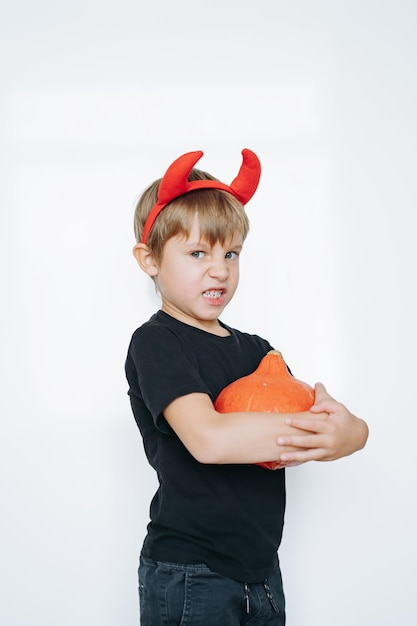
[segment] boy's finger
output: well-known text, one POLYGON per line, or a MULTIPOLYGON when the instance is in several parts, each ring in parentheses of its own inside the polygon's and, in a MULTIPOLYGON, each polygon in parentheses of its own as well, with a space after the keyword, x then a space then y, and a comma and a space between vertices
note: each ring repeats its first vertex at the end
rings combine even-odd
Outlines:
POLYGON ((310 410, 313 412, 327 411, 327 403, 330 401, 334 402, 334 398, 331 397, 322 383, 315 383, 315 401, 313 405, 310 410))
POLYGON ((286 418, 285 423, 296 428, 310 432, 315 432, 323 430, 322 427, 324 422, 328 421, 328 415, 325 411, 323 413, 315 415, 314 418, 305 419, 303 418, 294 418, 292 417, 286 418))
POLYGON ((318 397, 327 396, 328 394, 326 388, 323 383, 319 382, 318 381, 315 385, 315 398, 317 403, 318 397))
POLYGON ((303 451, 283 453, 280 456, 280 461, 286 464, 299 464, 304 463, 310 461, 317 461, 321 460, 325 457, 326 451, 320 448, 316 448, 314 449, 310 449, 303 451))

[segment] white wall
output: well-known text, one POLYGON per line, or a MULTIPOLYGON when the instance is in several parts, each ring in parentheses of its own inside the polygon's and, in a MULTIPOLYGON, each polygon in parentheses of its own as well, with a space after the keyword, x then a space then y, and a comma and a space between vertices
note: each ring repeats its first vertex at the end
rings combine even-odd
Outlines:
POLYGON ((0 113, 1 161, 1 464, 1 623, 7 626, 128 626, 138 624, 136 568, 155 479, 147 466, 128 402, 123 366, 130 333, 159 306, 150 284, 137 268, 131 255, 133 206, 136 196, 183 151, 204 149, 202 166, 228 182, 236 175, 242 147, 255 149, 264 164, 260 188, 248 207, 252 228, 243 257, 241 289, 222 319, 242 329, 262 334, 281 349, 296 375, 309 382, 323 380, 330 392, 369 422, 371 434, 366 450, 333 464, 311 464, 288 471, 288 511, 281 557, 287 592, 289 626, 392 626, 417 623, 415 592, 416 569, 415 370, 416 334, 415 272, 416 148, 416 4, 408 0, 292 1, 212 0, 204 6, 185 0, 155 3, 79 1, 69 3, 21 1, 4 9, 1 21, 2 61, 0 113))

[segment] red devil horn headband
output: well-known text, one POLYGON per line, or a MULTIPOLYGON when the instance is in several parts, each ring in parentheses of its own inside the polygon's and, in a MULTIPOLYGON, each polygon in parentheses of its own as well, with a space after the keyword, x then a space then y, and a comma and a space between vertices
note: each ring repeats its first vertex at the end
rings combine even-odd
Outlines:
POLYGON ((203 155, 202 151, 189 152, 181 156, 170 165, 160 183, 158 193, 158 201, 151 210, 145 222, 141 241, 146 244, 150 231, 158 215, 168 203, 186 193, 200 189, 215 189, 225 191, 233 195, 244 205, 251 199, 257 188, 260 179, 261 167, 259 160, 255 153, 245 148, 242 152, 243 161, 238 174, 230 186, 218 181, 208 180, 202 180, 188 181, 188 177, 193 167, 203 155))

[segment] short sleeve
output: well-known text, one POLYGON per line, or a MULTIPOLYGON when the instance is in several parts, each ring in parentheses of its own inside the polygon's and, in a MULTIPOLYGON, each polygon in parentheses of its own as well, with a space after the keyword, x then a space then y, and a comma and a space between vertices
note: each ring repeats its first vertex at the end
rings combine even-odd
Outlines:
POLYGON ((135 395, 142 400, 147 409, 152 415, 155 425, 166 433, 167 425, 163 416, 164 409, 176 398, 196 392, 209 394, 209 390, 200 375, 197 364, 193 359, 182 339, 175 334, 167 327, 140 327, 134 334, 128 351, 127 368, 127 374, 130 386, 130 396, 135 395))

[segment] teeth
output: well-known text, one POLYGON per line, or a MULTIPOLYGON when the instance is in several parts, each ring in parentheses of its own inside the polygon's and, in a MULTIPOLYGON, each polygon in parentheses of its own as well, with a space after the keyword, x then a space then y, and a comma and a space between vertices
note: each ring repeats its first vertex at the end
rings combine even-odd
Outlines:
POLYGON ((203 293, 203 296, 208 298, 217 299, 221 297, 222 295, 222 291, 217 291, 211 290, 213 291, 207 291, 203 293))

